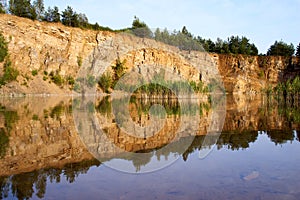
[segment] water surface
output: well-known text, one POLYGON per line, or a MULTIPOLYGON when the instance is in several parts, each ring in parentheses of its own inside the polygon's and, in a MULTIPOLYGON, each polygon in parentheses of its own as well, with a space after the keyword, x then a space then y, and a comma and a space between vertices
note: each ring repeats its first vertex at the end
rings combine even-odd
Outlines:
MULTIPOLYGON (((175 148, 164 152, 158 151, 169 142, 167 135, 172 135, 172 129, 178 125, 178 116, 182 115, 176 102, 160 102, 166 109, 167 125, 161 136, 144 144, 138 144, 129 138, 123 137, 121 132, 115 129, 116 123, 112 114, 110 98, 100 98, 91 110, 97 115, 100 123, 104 124, 108 134, 121 147, 129 151, 147 153, 143 160, 132 157, 124 157, 117 152, 113 153, 97 147, 97 152, 105 157, 105 161, 100 162, 88 150, 83 137, 78 133, 74 124, 72 99, 66 97, 1 99, 0 120, 0 196, 5 199, 147 199, 298 199, 300 182, 300 158, 299 129, 300 121, 298 104, 284 103, 277 101, 275 97, 271 98, 260 96, 247 97, 243 96, 227 96, 226 117, 222 133, 217 142, 216 146, 203 144, 206 129, 209 123, 212 106, 208 101, 196 104, 199 112, 191 114, 200 118, 201 126, 196 134, 192 136, 185 136, 171 144, 175 147, 188 140, 192 141, 191 145, 182 153, 175 148), (137 173, 156 162, 163 162, 174 157, 179 158, 172 164, 155 172, 140 174, 125 173, 107 167, 106 162, 120 161, 129 163, 137 173), (209 155, 203 159, 198 158, 202 148, 213 149, 209 155)), ((148 122, 148 112, 153 102, 131 102, 131 117, 134 122, 142 126, 146 126, 148 122)))

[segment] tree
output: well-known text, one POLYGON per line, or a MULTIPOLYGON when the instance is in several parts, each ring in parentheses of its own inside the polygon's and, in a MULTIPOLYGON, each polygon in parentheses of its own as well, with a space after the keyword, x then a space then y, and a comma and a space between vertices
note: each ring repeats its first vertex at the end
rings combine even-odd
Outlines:
POLYGON ((132 28, 133 32, 136 36, 141 37, 152 38, 153 34, 149 27, 143 22, 140 21, 138 17, 134 16, 134 19, 132 24, 132 28))
POLYGON ((4 5, 0 2, 0 14, 5 14, 6 13, 4 5))
POLYGON ((74 12, 72 7, 68 6, 62 13, 62 22, 63 24, 68 26, 77 27, 78 25, 78 15, 75 11, 74 12))
POLYGON ((192 38, 193 37, 191 33, 187 30, 186 26, 183 26, 181 33, 187 36, 187 37, 191 37, 192 38))
POLYGON ((60 16, 59 9, 56 5, 52 11, 52 21, 55 22, 60 22, 60 16))
POLYGON ((255 55, 259 54, 258 53, 258 50, 254 44, 249 43, 250 40, 247 38, 243 36, 241 38, 238 36, 230 36, 232 37, 228 38, 228 42, 229 52, 235 54, 255 55))
POLYGON ((50 22, 60 22, 60 15, 59 10, 57 6, 56 5, 53 9, 50 7, 48 7, 48 8, 44 15, 44 20, 50 22))
POLYGON ((84 28, 88 27, 89 24, 87 16, 84 14, 81 13, 77 15, 77 18, 79 27, 84 27, 84 28))
POLYGON ((300 43, 299 43, 296 49, 296 56, 299 57, 300 57, 300 43))
POLYGON ((29 18, 35 20, 36 18, 36 13, 35 8, 31 5, 30 0, 10 0, 9 3, 9 10, 11 14, 21 17, 29 18))
POLYGON ((44 9, 45 9, 44 5, 44 1, 42 0, 36 0, 33 2, 33 6, 35 10, 37 17, 38 20, 42 20, 43 19, 44 9))
POLYGON ((275 55, 280 56, 291 56, 293 55, 295 51, 294 47, 292 43, 289 45, 286 43, 282 41, 274 41, 276 42, 272 45, 270 47, 267 52, 267 55, 271 55, 271 56, 275 55))

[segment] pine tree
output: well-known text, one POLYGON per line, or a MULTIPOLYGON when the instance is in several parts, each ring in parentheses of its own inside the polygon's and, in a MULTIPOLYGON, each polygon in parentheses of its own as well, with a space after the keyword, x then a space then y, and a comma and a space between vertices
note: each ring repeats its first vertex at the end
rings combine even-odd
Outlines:
POLYGON ((296 56, 300 58, 300 43, 299 43, 296 49, 296 56))
POLYGON ((153 34, 149 27, 143 22, 140 21, 138 17, 134 16, 134 19, 132 24, 132 28, 133 32, 136 36, 141 37, 152 38, 153 34))
POLYGON ((0 14, 5 14, 6 13, 4 5, 0 2, 0 14))
POLYGON ((267 55, 271 55, 272 57, 272 55, 283 56, 290 56, 294 55, 295 50, 293 44, 288 45, 288 44, 282 41, 274 41, 276 42, 272 45, 270 47, 267 52, 267 55))
POLYGON ((37 19, 41 20, 43 19, 44 9, 45 9, 44 5, 44 1, 42 0, 36 0, 33 2, 33 6, 36 12, 37 18, 37 19))
POLYGON ((57 6, 56 5, 53 9, 50 7, 48 7, 48 8, 44 15, 44 19, 43 20, 50 22, 60 22, 60 15, 59 10, 57 6))
POLYGON ((9 3, 9 10, 11 14, 21 17, 29 18, 34 20, 35 18, 36 20, 36 13, 35 8, 31 5, 30 0, 10 0, 9 3))
POLYGON ((77 27, 79 26, 78 15, 74 10, 73 12, 73 8, 69 6, 62 12, 62 22, 63 24, 68 26, 77 27))

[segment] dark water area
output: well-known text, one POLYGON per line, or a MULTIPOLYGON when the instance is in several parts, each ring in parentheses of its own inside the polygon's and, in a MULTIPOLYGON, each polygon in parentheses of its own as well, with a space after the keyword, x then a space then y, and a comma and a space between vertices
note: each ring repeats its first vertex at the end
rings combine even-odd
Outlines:
MULTIPOLYGON (((77 131, 74 118, 74 102, 69 98, 58 97, 44 98, 40 97, 32 98, 1 99, 0 120, 0 199, 138 199, 299 199, 300 176, 299 172, 300 166, 300 145, 299 141, 300 133, 300 107, 297 103, 287 104, 280 101, 275 97, 257 96, 227 96, 226 101, 226 112, 222 132, 215 145, 212 137, 211 142, 205 133, 210 122, 212 106, 209 101, 192 104, 199 109, 196 113, 188 113, 201 119, 198 130, 195 135, 185 136, 171 143, 174 147, 179 146, 190 139, 190 145, 183 151, 179 151, 175 148, 164 152, 158 151, 170 141, 163 137, 172 134, 172 129, 178 125, 178 116, 183 115, 185 111, 178 108, 178 102, 159 102, 166 110, 166 127, 159 137, 151 139, 142 145, 136 141, 123 136, 121 132, 115 128, 116 120, 112 110, 113 100, 107 97, 98 99, 89 109, 97 118, 113 141, 125 150, 133 152, 148 152, 143 159, 122 156, 117 152, 112 153, 100 140, 97 150, 98 154, 104 155, 105 159, 98 160, 88 143, 92 143, 91 138, 80 135, 77 131), (146 173, 140 173, 149 166, 177 157, 174 162, 152 172, 146 173), (135 173, 127 173, 111 168, 109 163, 121 163, 125 162, 130 165, 135 173), (205 158, 199 158, 202 150, 211 150, 205 158)), ((149 118, 148 113, 152 103, 131 101, 129 108, 131 117, 134 122, 142 126, 146 126, 149 118)))

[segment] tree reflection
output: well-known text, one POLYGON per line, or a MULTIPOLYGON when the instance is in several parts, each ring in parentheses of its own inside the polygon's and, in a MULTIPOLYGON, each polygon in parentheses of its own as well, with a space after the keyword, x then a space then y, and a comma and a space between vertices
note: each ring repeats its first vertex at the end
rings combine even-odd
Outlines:
POLYGON ((0 159, 4 157, 6 154, 7 149, 9 145, 9 135, 12 129, 14 124, 19 118, 17 114, 17 112, 9 110, 4 106, 3 107, 0 103, 0 119, 1 123, 3 123, 2 128, 0 124, 0 159))
POLYGON ((293 141, 294 139, 294 133, 291 131, 274 130, 270 130, 272 131, 267 131, 267 134, 268 136, 271 140, 273 142, 277 145, 279 144, 283 144, 288 142, 289 141, 293 141))
POLYGON ((44 198, 46 191, 47 183, 48 179, 51 183, 54 181, 59 184, 61 180, 61 176, 65 177, 65 178, 69 183, 73 183, 80 174, 86 174, 90 168, 90 167, 95 166, 100 166, 100 161, 96 160, 89 160, 78 163, 69 164, 63 167, 62 169, 56 168, 43 169, 31 172, 15 175, 8 177, 0 177, 0 199, 7 198, 10 192, 15 198, 21 199, 31 199, 34 194, 39 198, 44 198))

